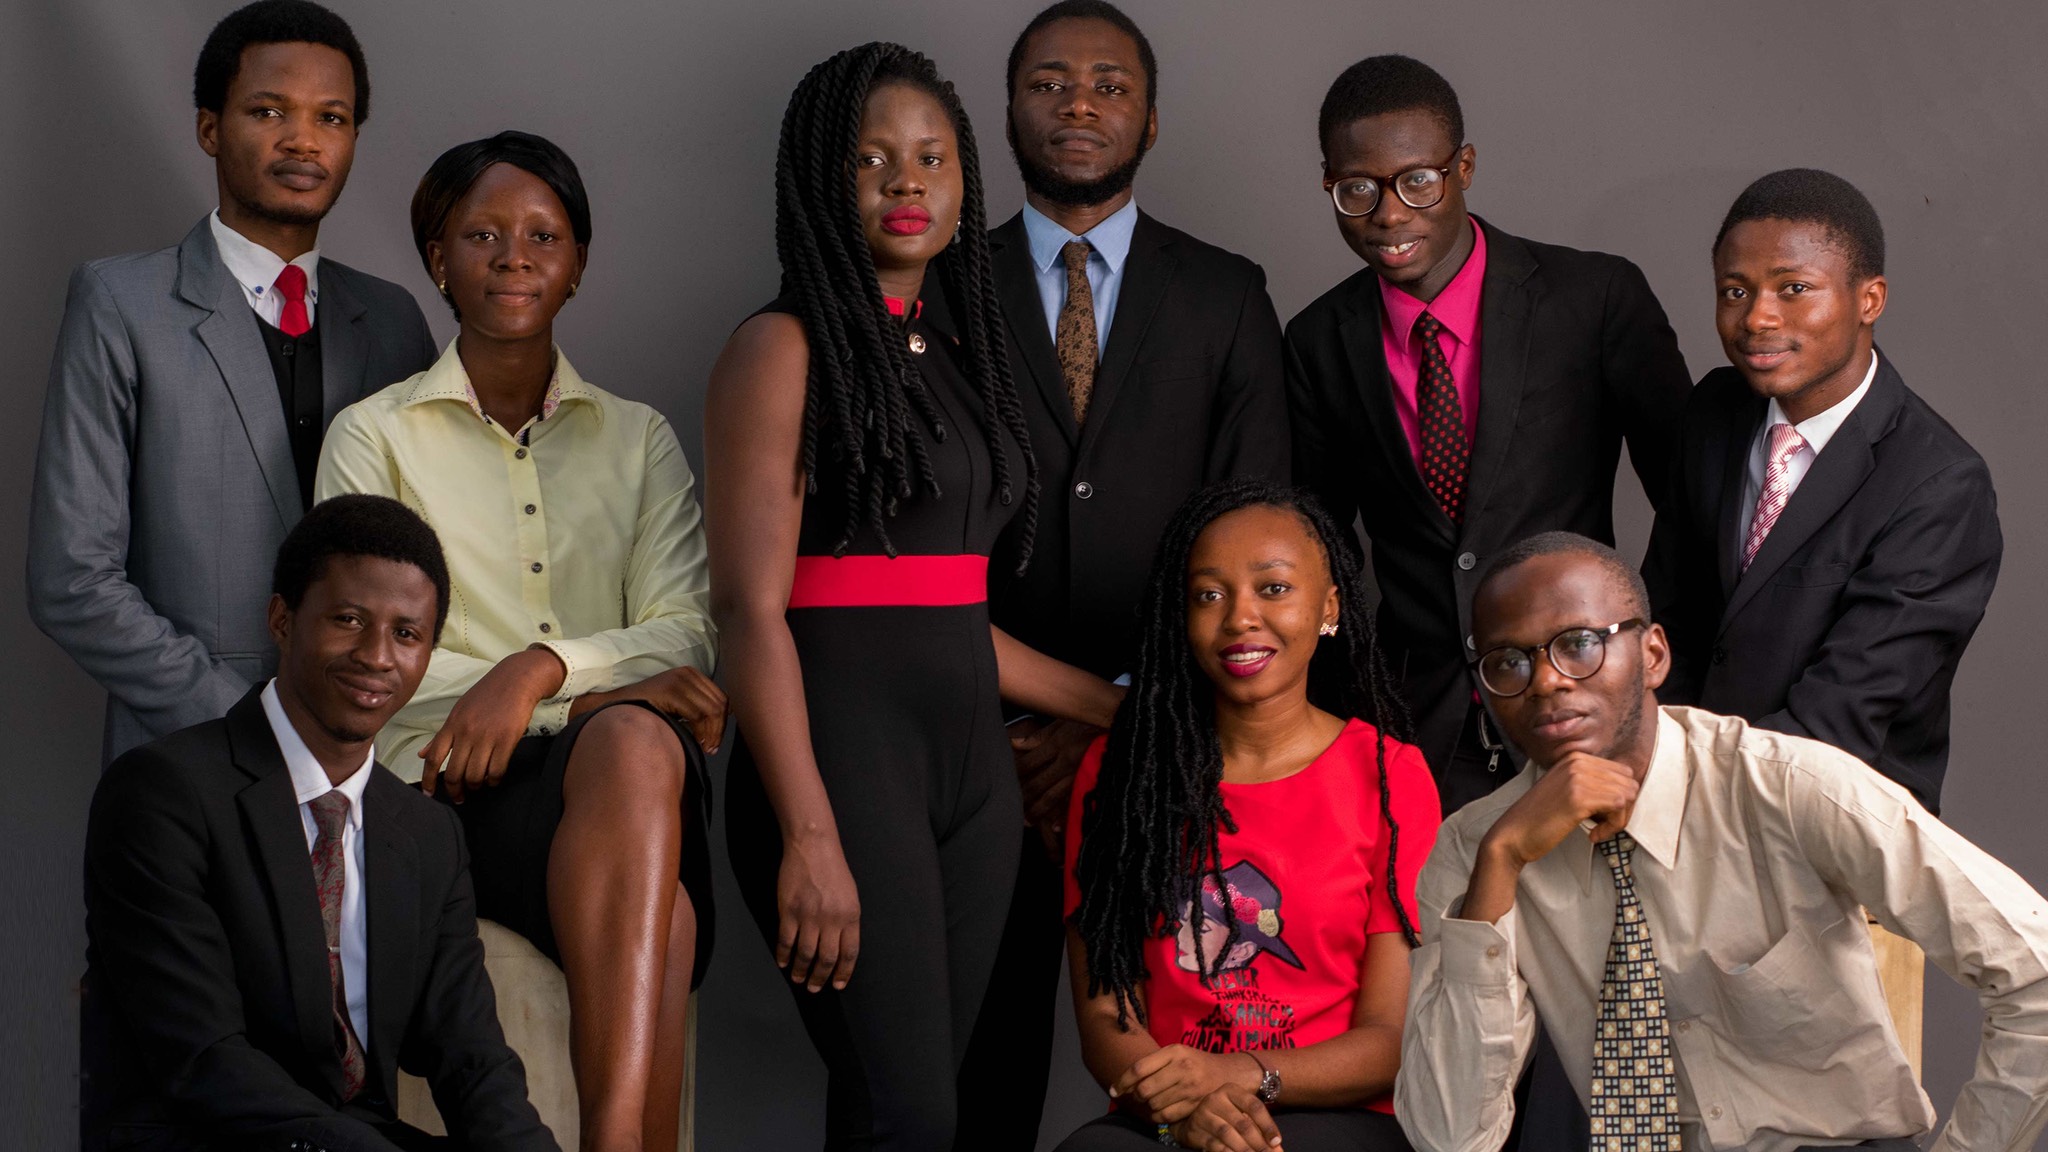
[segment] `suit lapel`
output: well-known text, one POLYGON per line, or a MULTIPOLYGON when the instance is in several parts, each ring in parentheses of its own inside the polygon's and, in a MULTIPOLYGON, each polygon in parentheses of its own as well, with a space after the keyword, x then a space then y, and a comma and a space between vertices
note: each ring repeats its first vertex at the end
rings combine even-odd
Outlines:
POLYGON ((1746 390, 1731 415, 1727 444, 1723 444, 1722 475, 1720 479, 1720 511, 1716 526, 1717 569, 1724 603, 1731 599, 1741 576, 1742 520, 1746 510, 1744 504, 1745 484, 1753 440, 1768 410, 1768 401, 1746 390))
POLYGON ((210 353, 232 398, 282 524, 291 525, 301 516, 302 503, 287 426, 273 371, 255 317, 238 283, 228 274, 222 262, 207 219, 202 219, 180 245, 178 292, 187 302, 212 313, 197 326, 197 334, 210 353))
POLYGON ((1414 461, 1414 454, 1397 417, 1383 339, 1378 279, 1369 273, 1355 279, 1357 312, 1342 326, 1341 335, 1352 377, 1357 383, 1371 429, 1391 474, 1415 507, 1416 512, 1448 544, 1455 540, 1455 527, 1425 487, 1414 461))
POLYGON ((419 866, 417 848, 410 834, 400 825, 393 789, 405 787, 380 767, 373 768, 364 803, 365 871, 370 1030, 368 1054, 374 1070, 373 1084, 391 1084, 411 1008, 410 991, 417 982, 417 945, 422 916, 419 904, 419 866))
POLYGON ((1116 305, 1093 386, 1081 438, 1084 446, 1105 422, 1117 394, 1132 369, 1136 357, 1179 263, 1169 235, 1141 211, 1136 221, 1116 305))
POLYGON ((1887 363, 1881 363, 1871 389, 1819 454, 1764 540, 1749 568, 1741 576, 1720 622, 1723 629, 1789 559, 1852 498, 1875 467, 1873 446, 1889 432, 1903 404, 1904 384, 1887 363))
POLYGON ((236 796, 241 816, 264 867, 280 937, 302 1045, 326 1077, 337 1100, 342 1088, 340 1062, 335 1051, 332 1015, 332 988, 324 926, 303 825, 291 779, 262 708, 258 692, 252 690, 228 714, 230 743, 235 764, 255 779, 236 796))
POLYGON ((992 232, 992 258, 996 282, 1005 317, 1008 336, 1071 449, 1079 440, 1079 430, 1073 419, 1072 408, 1050 333, 1047 329, 1023 219, 1021 213, 992 232))
POLYGON ((1526 381, 1536 289, 1530 282, 1537 268, 1534 256, 1521 240, 1487 226, 1487 260, 1482 286, 1480 346, 1480 400, 1475 443, 1473 447, 1464 525, 1467 530, 1484 510, 1487 496, 1501 478, 1509 455, 1526 381))
POLYGON ((368 369, 368 341, 363 322, 368 307, 356 296, 345 273, 331 261, 321 261, 321 298, 318 306, 324 422, 330 423, 341 409, 363 397, 373 387, 387 382, 365 380, 368 369))

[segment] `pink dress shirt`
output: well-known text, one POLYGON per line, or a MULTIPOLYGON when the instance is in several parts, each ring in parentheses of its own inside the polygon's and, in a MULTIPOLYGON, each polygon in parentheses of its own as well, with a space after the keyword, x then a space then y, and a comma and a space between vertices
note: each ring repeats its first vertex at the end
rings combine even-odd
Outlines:
POLYGON ((1413 329, 1424 311, 1429 311, 1444 326, 1438 338, 1449 364, 1462 411, 1468 446, 1474 442, 1479 409, 1480 317, 1483 281, 1486 263, 1486 242, 1483 228, 1473 218, 1474 246, 1462 268, 1435 300, 1427 303, 1381 280, 1383 350, 1391 376, 1396 413, 1419 468, 1421 450, 1417 396, 1417 383, 1423 359, 1422 346, 1413 329))

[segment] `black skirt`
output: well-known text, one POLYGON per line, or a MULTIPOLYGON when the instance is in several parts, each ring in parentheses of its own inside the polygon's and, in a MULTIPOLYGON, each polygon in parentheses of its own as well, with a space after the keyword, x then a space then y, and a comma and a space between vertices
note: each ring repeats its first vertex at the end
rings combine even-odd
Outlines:
MULTIPOLYGON (((548 908, 547 873, 552 842, 564 812, 563 784, 568 760, 585 723, 605 709, 600 707, 571 720, 558 735, 524 737, 516 746, 503 779, 495 786, 471 791, 462 803, 453 805, 464 828, 479 918, 493 920, 519 934, 559 965, 561 959, 548 908)), ((694 908, 697 923, 692 989, 702 983, 712 951, 715 923, 707 831, 712 799, 701 748, 685 725, 642 701, 623 701, 603 707, 640 706, 663 716, 681 743, 687 764, 678 878, 694 908)), ((437 794, 447 803, 445 789, 437 794)))

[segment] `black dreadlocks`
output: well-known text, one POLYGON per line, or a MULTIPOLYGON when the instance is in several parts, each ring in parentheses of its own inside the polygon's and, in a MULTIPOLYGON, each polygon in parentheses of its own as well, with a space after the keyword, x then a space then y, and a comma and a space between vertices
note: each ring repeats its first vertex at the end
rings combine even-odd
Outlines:
MULTIPOLYGON (((1375 617, 1365 605, 1360 568, 1336 523, 1308 493, 1265 481, 1239 480, 1208 486, 1189 499, 1169 522, 1155 555, 1144 612, 1138 663, 1130 692, 1115 717, 1095 790, 1084 804, 1076 877, 1082 898, 1073 920, 1085 948, 1091 996, 1112 990, 1117 997, 1119 1027, 1127 1027, 1130 1013, 1145 1017, 1134 991, 1149 977, 1142 950, 1146 939, 1171 930, 1184 905, 1189 907, 1200 973, 1208 973, 1209 960, 1202 952, 1203 901, 1196 896, 1204 878, 1224 892, 1218 828, 1237 829, 1221 797, 1222 757, 1214 723, 1213 689, 1196 664, 1187 639, 1186 599, 1187 563, 1198 537, 1212 522, 1229 512, 1258 505, 1296 512, 1318 542, 1340 596, 1339 635, 1321 643, 1310 665, 1308 693, 1314 705, 1338 716, 1365 718, 1376 727, 1380 805, 1388 832, 1388 893, 1411 948, 1420 942, 1399 893, 1395 861, 1400 830, 1393 817, 1387 777, 1387 738, 1406 739, 1410 722, 1377 645, 1375 617)), ((1239 941, 1242 930, 1228 898, 1222 901, 1229 932, 1224 951, 1239 941)))
POLYGON ((896 44, 878 41, 839 53, 811 70, 792 93, 782 124, 776 170, 778 255, 782 269, 782 296, 795 304, 810 346, 801 458, 808 494, 818 492, 820 441, 825 440, 843 486, 845 521, 833 552, 841 555, 863 527, 874 530, 887 554, 896 554, 885 523, 918 488, 940 496, 924 432, 943 442, 947 429, 885 304, 858 212, 852 162, 867 96, 883 83, 906 83, 930 94, 944 106, 956 132, 965 193, 954 243, 934 264, 963 332, 967 374, 979 390, 999 498, 1007 505, 1013 498, 1012 467, 1002 434, 1006 429, 1020 448, 1026 476, 1019 570, 1028 562, 1037 518, 1039 472, 1009 367, 986 235, 985 203, 972 127, 953 87, 926 56, 896 44))

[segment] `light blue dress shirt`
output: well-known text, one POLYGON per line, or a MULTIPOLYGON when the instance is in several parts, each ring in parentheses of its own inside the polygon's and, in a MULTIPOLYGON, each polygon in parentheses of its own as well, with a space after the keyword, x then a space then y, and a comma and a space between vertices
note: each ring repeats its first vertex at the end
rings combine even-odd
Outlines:
POLYGON ((1134 198, 1082 236, 1075 236, 1027 203, 1023 208, 1022 216, 1049 334, 1057 341, 1057 320, 1066 299, 1066 270, 1060 253, 1066 244, 1077 239, 1088 242, 1092 250, 1085 269, 1093 299, 1096 325, 1098 360, 1106 346, 1138 215, 1134 198))

